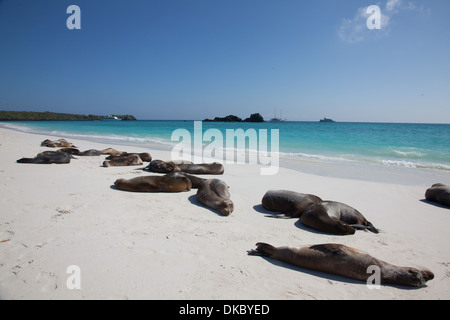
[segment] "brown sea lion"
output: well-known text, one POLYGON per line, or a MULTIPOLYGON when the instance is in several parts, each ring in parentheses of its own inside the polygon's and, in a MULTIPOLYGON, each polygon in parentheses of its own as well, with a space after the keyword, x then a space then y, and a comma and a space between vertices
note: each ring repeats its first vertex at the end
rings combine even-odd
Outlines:
POLYGON ((125 179, 120 179, 116 180, 114 184, 116 188, 126 191, 141 192, 149 192, 153 193, 160 192, 177 192, 190 191, 192 186, 191 182, 188 178, 184 176, 165 175, 163 176, 149 176, 139 177, 127 180, 125 179))
POLYGON ((430 188, 426 191, 425 196, 426 200, 433 202, 435 202, 447 207, 450 207, 450 187, 439 183, 440 184, 435 184, 430 188))
POLYGON ((73 144, 69 142, 64 139, 52 140, 47 139, 42 142, 41 141, 41 146, 50 147, 72 147, 76 148, 73 144))
POLYGON ((102 152, 98 150, 94 149, 88 149, 90 150, 86 150, 79 153, 79 156, 101 156, 102 154, 102 152))
POLYGON ((152 160, 152 158, 150 154, 148 153, 132 153, 124 152, 120 155, 111 155, 107 157, 106 156, 106 160, 112 160, 118 157, 120 157, 130 155, 138 155, 142 161, 149 162, 153 161, 152 160))
POLYGON ((106 149, 100 150, 101 154, 116 155, 121 155, 125 152, 122 152, 112 148, 108 148, 106 149))
POLYGON ((223 165, 219 163, 203 164, 183 163, 179 163, 181 164, 177 164, 178 168, 183 172, 190 174, 200 174, 217 175, 221 175, 224 173, 224 169, 223 165))
POLYGON ((70 154, 61 152, 53 151, 49 151, 51 152, 43 152, 37 155, 36 157, 32 158, 24 158, 17 160, 17 163, 22 163, 43 164, 68 164, 73 157, 70 154))
POLYGON ((192 189, 199 189, 200 187, 207 179, 201 178, 196 176, 181 172, 175 172, 177 173, 172 173, 169 175, 182 175, 186 177, 191 181, 192 185, 192 189))
POLYGON ((153 160, 150 163, 144 170, 147 170, 151 172, 160 173, 166 173, 179 172, 181 171, 177 165, 175 163, 171 161, 153 160))
POLYGON ((256 243, 256 250, 252 250, 247 253, 250 255, 262 256, 288 263, 299 267, 333 274, 367 282, 372 273, 369 272, 369 267, 375 266, 379 268, 380 272, 380 284, 387 284, 418 287, 424 286, 427 281, 433 279, 434 275, 431 271, 424 269, 419 269, 408 267, 399 267, 377 259, 359 250, 339 244, 331 244, 315 245, 298 248, 288 247, 281 247, 277 248, 271 245, 263 243, 256 243))
POLYGON ((62 148, 57 150, 57 152, 61 152, 68 153, 74 155, 80 155, 80 150, 76 148, 70 147, 66 147, 68 148, 62 148))
POLYGON ((232 213, 234 209, 234 205, 230 198, 230 193, 229 193, 227 184, 221 180, 217 179, 209 179, 201 184, 197 192, 197 197, 198 201, 204 205, 213 209, 219 212, 223 215, 228 216, 232 213))
POLYGON ((379 233, 379 231, 357 210, 343 203, 332 201, 321 201, 323 202, 316 203, 312 205, 301 215, 300 220, 304 225, 322 232, 340 235, 347 235, 354 234, 356 229, 366 229, 374 233, 379 233))
POLYGON ((262 204, 265 209, 271 211, 280 213, 275 217, 298 218, 302 215, 307 208, 313 204, 317 203, 323 200, 317 196, 309 194, 305 194, 292 191, 282 190, 269 190, 264 196, 262 200, 262 204))
POLYGON ((139 156, 137 155, 126 155, 124 156, 118 156, 111 160, 106 161, 102 162, 104 167, 117 166, 133 166, 142 165, 143 163, 139 156))

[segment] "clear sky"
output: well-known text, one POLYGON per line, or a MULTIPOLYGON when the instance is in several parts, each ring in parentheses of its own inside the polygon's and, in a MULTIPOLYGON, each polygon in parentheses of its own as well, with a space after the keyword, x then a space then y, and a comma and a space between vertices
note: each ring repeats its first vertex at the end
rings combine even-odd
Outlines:
POLYGON ((405 122, 450 123, 450 0, 158 0, 0 0, 0 110, 48 111, 87 114, 133 114, 139 119, 201 119, 234 114, 243 118, 259 111, 267 120, 276 112, 289 120, 314 121, 326 116, 341 121, 405 122), (368 30, 366 8, 377 4, 381 10, 381 29, 368 30), (81 29, 68 30, 66 22, 71 15, 65 11, 72 3, 81 9, 81 29))

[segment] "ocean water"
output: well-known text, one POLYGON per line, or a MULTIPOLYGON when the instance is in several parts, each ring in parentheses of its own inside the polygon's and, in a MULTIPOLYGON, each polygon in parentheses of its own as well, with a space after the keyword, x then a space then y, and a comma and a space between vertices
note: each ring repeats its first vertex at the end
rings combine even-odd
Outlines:
MULTIPOLYGON (((270 135, 271 130, 279 129, 279 157, 294 160, 306 160, 328 162, 375 164, 390 167, 424 168, 433 170, 450 172, 450 124, 406 124, 384 123, 340 123, 294 122, 238 123, 210 123, 202 122, 202 133, 209 129, 219 129, 225 138, 227 129, 255 130, 259 139, 264 132, 259 129, 266 129, 268 138, 268 150, 271 145, 270 135)), ((179 144, 179 140, 171 141, 173 132, 178 129, 187 129, 194 137, 194 121, 151 121, 139 120, 137 121, 54 121, 20 122, 0 122, 2 126, 33 133, 49 134, 58 137, 83 139, 110 142, 112 141, 121 144, 158 145, 169 147, 179 144)), ((203 141, 204 146, 211 142, 203 141)))

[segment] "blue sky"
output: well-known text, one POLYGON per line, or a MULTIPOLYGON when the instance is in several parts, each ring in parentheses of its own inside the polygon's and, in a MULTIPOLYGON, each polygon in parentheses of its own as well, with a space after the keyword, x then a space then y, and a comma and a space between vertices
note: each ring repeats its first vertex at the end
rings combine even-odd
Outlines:
POLYGON ((87 114, 132 114, 141 119, 201 119, 234 114, 243 118, 259 111, 267 120, 276 111, 288 120, 315 121, 325 116, 340 121, 408 122, 450 123, 450 0, 310 0, 108 0, 0 0, 0 110, 48 111, 87 114), (378 5, 381 10, 381 30, 369 30, 366 25, 368 16, 364 9, 371 5, 378 5), (68 5, 77 4, 81 10, 81 30, 69 30, 66 25, 68 5))

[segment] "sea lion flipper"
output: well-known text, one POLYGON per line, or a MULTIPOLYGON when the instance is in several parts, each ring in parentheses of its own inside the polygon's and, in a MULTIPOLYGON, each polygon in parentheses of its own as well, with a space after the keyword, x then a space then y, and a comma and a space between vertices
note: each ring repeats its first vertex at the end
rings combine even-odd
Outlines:
POLYGON ((248 251, 248 255, 259 256, 266 257, 270 257, 275 253, 276 249, 275 247, 269 244, 263 243, 257 243, 256 246, 257 248, 254 250, 248 251))
POLYGON ((295 212, 291 211, 287 211, 287 212, 278 213, 266 215, 264 216, 266 217, 278 219, 292 219, 295 212))
POLYGON ((355 229, 360 230, 367 230, 372 232, 376 234, 380 233, 379 232, 379 230, 374 227, 369 221, 367 225, 357 224, 350 224, 349 226, 355 229))

